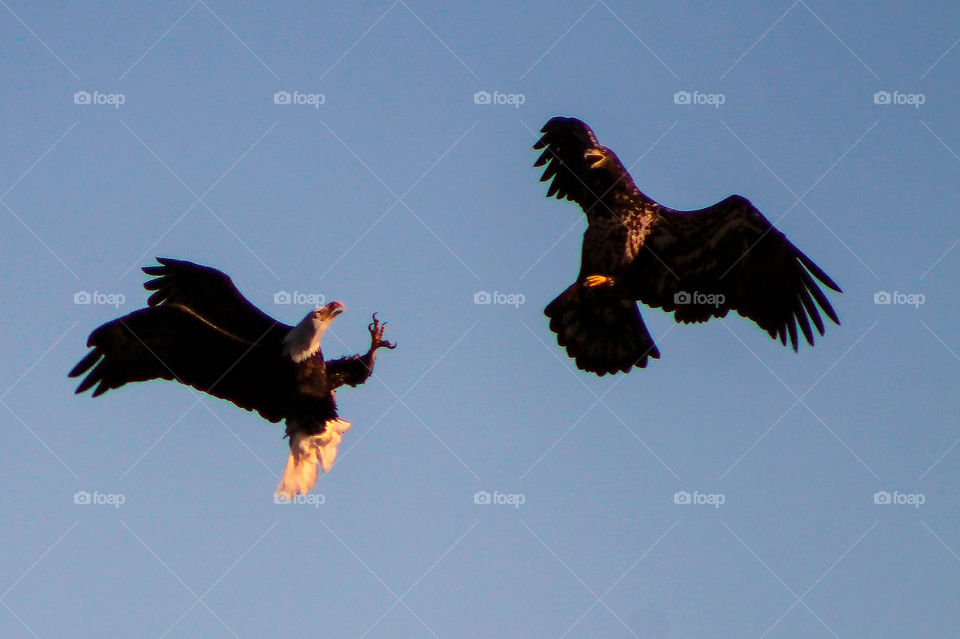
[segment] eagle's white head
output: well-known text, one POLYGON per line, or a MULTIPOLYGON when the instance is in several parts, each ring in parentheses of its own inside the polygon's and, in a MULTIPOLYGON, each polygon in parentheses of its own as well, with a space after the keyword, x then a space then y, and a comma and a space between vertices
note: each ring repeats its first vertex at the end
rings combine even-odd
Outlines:
POLYGON ((313 309, 284 337, 284 354, 290 357, 295 362, 299 363, 316 354, 320 349, 320 341, 330 322, 345 309, 341 302, 336 301, 313 309))

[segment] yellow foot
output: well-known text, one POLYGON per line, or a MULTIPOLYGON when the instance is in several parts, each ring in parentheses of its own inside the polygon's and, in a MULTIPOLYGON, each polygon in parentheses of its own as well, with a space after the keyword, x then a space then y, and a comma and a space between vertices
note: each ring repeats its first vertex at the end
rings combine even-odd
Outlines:
POLYGON ((604 285, 612 286, 614 282, 613 278, 603 275, 590 275, 585 278, 584 286, 593 287, 604 285))

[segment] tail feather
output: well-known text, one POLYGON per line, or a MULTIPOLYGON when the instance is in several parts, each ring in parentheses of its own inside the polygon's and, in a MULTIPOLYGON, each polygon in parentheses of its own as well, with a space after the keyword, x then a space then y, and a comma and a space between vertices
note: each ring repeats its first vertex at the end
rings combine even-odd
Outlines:
POLYGON ((327 473, 333 465, 342 436, 351 426, 351 422, 337 418, 325 422, 323 431, 318 434, 306 434, 295 430, 290 435, 290 451, 282 478, 276 490, 276 494, 289 500, 298 494, 307 494, 317 482, 318 468, 322 468, 327 473))
POLYGON ((635 366, 645 368, 649 357, 660 358, 660 353, 645 326, 635 301, 618 295, 615 290, 607 287, 585 287, 576 282, 550 303, 544 311, 550 322, 550 329, 556 333, 558 342, 576 362, 578 368, 602 376, 608 373, 628 372, 635 366))

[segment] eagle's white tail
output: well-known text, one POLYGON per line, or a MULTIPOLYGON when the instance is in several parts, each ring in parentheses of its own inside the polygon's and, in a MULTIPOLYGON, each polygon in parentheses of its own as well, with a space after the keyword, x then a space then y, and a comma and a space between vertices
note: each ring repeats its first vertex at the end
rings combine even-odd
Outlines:
POLYGON ((326 472, 330 470, 336 457, 338 446, 342 438, 342 434, 350 428, 351 422, 339 418, 327 421, 323 432, 315 435, 306 435, 298 433, 291 434, 290 451, 282 479, 275 493, 290 501, 296 494, 307 494, 317 482, 318 464, 326 472))

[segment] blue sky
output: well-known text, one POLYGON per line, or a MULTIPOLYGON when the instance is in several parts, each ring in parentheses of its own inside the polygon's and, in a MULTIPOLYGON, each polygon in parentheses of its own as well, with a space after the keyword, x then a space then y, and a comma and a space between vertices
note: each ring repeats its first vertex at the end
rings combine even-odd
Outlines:
POLYGON ((309 635, 371 637, 748 637, 955 636, 959 631, 960 524, 958 265, 960 164, 958 11, 952 2, 905 7, 803 0, 765 3, 489 2, 461 6, 408 0, 366 3, 32 3, 1 1, 0 246, 3 252, 0 396, 0 508, 0 636, 240 637, 309 635), (679 328, 660 310, 642 311, 663 358, 629 375, 600 379, 578 372, 554 342, 541 308, 576 277, 584 219, 575 204, 545 199, 531 146, 541 125, 555 114, 581 117, 631 168, 640 189, 672 208, 699 208, 737 192, 747 196, 845 289, 831 298, 844 324, 795 355, 740 317, 679 328), (140 267, 159 254, 221 267, 254 303, 288 324, 300 319, 309 306, 274 302, 280 291, 347 304, 323 343, 328 357, 365 350, 369 317, 376 310, 400 347, 381 354, 374 379, 339 394, 341 414, 353 422, 334 469, 317 483, 315 503, 280 506, 271 497, 287 452, 282 427, 176 384, 155 382, 128 387, 94 400, 75 396, 66 372, 82 356, 88 331, 145 303, 140 267), (517 304, 474 304, 480 291, 517 304), (101 503, 75 504, 77 492, 101 503))

